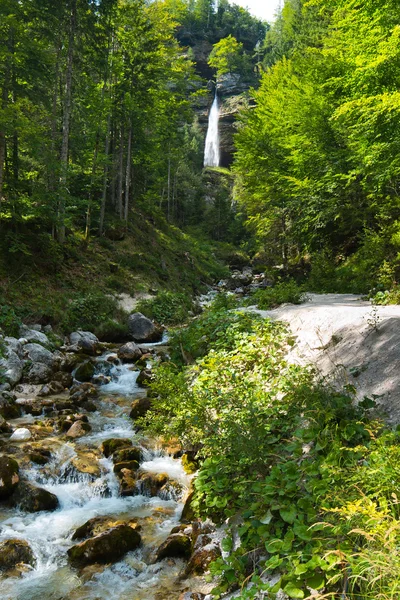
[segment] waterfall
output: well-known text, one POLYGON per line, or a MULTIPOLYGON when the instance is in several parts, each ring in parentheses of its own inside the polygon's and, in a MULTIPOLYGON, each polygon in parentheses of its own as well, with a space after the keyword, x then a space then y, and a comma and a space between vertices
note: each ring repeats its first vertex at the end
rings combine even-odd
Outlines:
POLYGON ((210 111, 208 128, 205 145, 204 166, 218 167, 220 160, 219 137, 219 131, 218 127, 219 119, 219 109, 217 91, 215 94, 215 98, 210 111))

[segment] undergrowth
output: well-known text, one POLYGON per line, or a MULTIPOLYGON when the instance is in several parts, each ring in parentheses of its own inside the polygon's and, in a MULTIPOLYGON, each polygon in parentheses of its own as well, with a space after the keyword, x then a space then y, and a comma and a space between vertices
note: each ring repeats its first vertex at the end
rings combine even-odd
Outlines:
POLYGON ((177 331, 171 338, 173 361, 160 367, 152 387, 153 409, 141 422, 153 432, 168 437, 179 437, 184 447, 196 448, 201 465, 195 484, 195 495, 192 506, 200 517, 228 524, 226 539, 222 542, 225 555, 212 563, 211 572, 216 584, 212 595, 219 599, 225 592, 240 589, 239 599, 259 598, 262 590, 266 598, 275 598, 280 587, 291 599, 326 598, 341 600, 394 599, 399 597, 400 531, 400 434, 396 431, 389 431, 369 414, 375 403, 367 398, 356 407, 350 395, 314 385, 312 371, 285 363, 285 353, 291 341, 283 325, 218 306, 210 308, 183 330, 177 331), (277 575, 278 584, 268 584, 271 575, 277 575))
POLYGON ((299 304, 304 301, 305 295, 304 288, 292 280, 279 282, 272 286, 264 289, 259 289, 245 300, 244 304, 249 305, 256 304, 261 309, 269 310, 275 308, 284 303, 299 304))

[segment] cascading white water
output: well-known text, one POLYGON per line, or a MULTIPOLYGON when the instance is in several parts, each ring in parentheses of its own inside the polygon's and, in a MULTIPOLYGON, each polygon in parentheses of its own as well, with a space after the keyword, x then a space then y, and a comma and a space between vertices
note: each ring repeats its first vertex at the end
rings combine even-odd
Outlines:
MULTIPOLYGON (((136 382, 138 371, 132 371, 132 365, 118 364, 110 367, 111 383, 100 387, 99 411, 90 415, 91 433, 75 442, 60 443, 50 463, 44 467, 34 466, 24 472, 24 476, 33 483, 55 494, 59 501, 59 508, 53 512, 26 513, 15 509, 3 509, 0 536, 0 542, 9 538, 19 538, 27 541, 35 554, 36 565, 19 578, 9 577, 1 582, 2 587, 1 598, 5 600, 51 600, 62 598, 73 600, 95 600, 112 598, 116 600, 155 600, 161 587, 172 588, 168 598, 175 599, 181 594, 174 584, 184 563, 174 564, 166 562, 151 564, 148 553, 162 542, 177 523, 182 509, 182 497, 190 482, 180 462, 160 451, 142 444, 142 438, 134 431, 134 424, 127 414, 132 395, 142 393, 136 382), (109 516, 116 519, 137 518, 141 520, 143 545, 134 552, 129 553, 113 565, 97 566, 97 572, 90 578, 81 577, 67 562, 67 550, 74 543, 71 538, 73 531, 89 519, 98 516, 109 516), (140 492, 134 496, 123 497, 119 495, 119 481, 114 473, 111 459, 98 457, 100 475, 95 478, 75 470, 72 462, 82 449, 96 451, 103 439, 116 437, 130 438, 134 444, 142 447, 143 457, 142 470, 151 473, 165 473, 182 488, 182 493, 172 493, 151 497, 140 492)), ((99 370, 106 360, 104 356, 99 358, 99 370)))
POLYGON ((205 145, 204 166, 218 167, 220 162, 219 130, 219 107, 217 91, 210 111, 208 128, 205 145))

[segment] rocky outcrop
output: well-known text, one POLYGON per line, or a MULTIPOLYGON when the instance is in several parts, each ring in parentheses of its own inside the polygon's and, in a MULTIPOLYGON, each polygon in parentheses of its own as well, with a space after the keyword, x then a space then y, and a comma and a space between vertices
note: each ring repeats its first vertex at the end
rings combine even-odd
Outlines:
POLYGON ((51 369, 54 363, 54 358, 52 353, 41 345, 37 343, 28 343, 23 347, 24 358, 34 363, 40 363, 45 365, 51 369))
POLYGON ((32 550, 26 541, 18 539, 9 539, 0 543, 0 571, 7 571, 15 568, 19 564, 23 563, 31 566, 35 566, 35 558, 32 550))
POLYGON ((128 320, 128 325, 131 336, 135 342, 156 342, 161 340, 162 336, 162 328, 157 326, 149 319, 139 312, 129 315, 128 320))
POLYGON ((48 346, 50 342, 48 338, 45 334, 38 330, 22 325, 19 332, 20 338, 22 338, 29 343, 35 343, 40 344, 44 346, 48 346))
POLYGON ((128 525, 121 524, 81 543, 71 547, 68 551, 68 556, 71 563, 75 566, 81 567, 88 564, 99 563, 110 563, 115 562, 125 554, 137 548, 141 542, 141 537, 137 530, 128 525))
POLYGON ((9 457, 5 456, 0 456, 0 500, 6 499, 10 497, 14 491, 19 482, 19 466, 17 462, 13 459, 9 457))

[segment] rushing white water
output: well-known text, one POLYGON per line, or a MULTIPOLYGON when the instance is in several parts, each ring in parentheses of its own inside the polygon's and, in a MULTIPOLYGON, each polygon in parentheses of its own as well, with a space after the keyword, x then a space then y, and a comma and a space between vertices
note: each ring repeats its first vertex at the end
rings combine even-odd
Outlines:
MULTIPOLYGON (((165 598, 178 598, 179 592, 174 583, 183 563, 166 561, 152 565, 151 552, 163 541, 178 522, 182 507, 182 493, 178 492, 154 497, 141 494, 125 497, 119 496, 119 482, 113 471, 113 462, 98 454, 98 448, 104 438, 123 437, 131 439, 135 445, 141 445, 142 439, 135 433, 132 420, 128 418, 131 395, 141 391, 136 383, 137 371, 131 370, 132 365, 117 365, 110 367, 111 384, 101 387, 102 396, 98 403, 98 412, 89 415, 92 432, 74 443, 59 444, 49 464, 43 467, 33 466, 23 474, 33 483, 55 494, 59 501, 59 508, 53 512, 26 513, 19 510, 5 509, 2 513, 0 541, 11 538, 19 538, 27 541, 35 554, 36 565, 18 578, 10 577, 1 581, 1 600, 115 600, 153 600, 163 591, 165 598), (127 519, 138 518, 141 525, 142 546, 113 565, 97 565, 90 571, 81 573, 70 566, 67 559, 67 551, 74 543, 71 538, 75 529, 90 519, 98 516, 108 516, 112 519, 127 519), (101 473, 98 477, 77 471, 72 464, 82 451, 92 451, 99 456, 97 463, 101 473), (114 393, 125 395, 125 399, 109 397, 114 393)), ((188 488, 190 479, 185 473, 180 462, 158 450, 149 449, 147 444, 143 449, 143 462, 141 469, 150 473, 165 473, 180 486, 184 493, 188 488)))
POLYGON ((218 167, 220 162, 219 124, 219 107, 217 91, 210 111, 209 118, 208 128, 205 145, 204 162, 204 166, 218 167))

